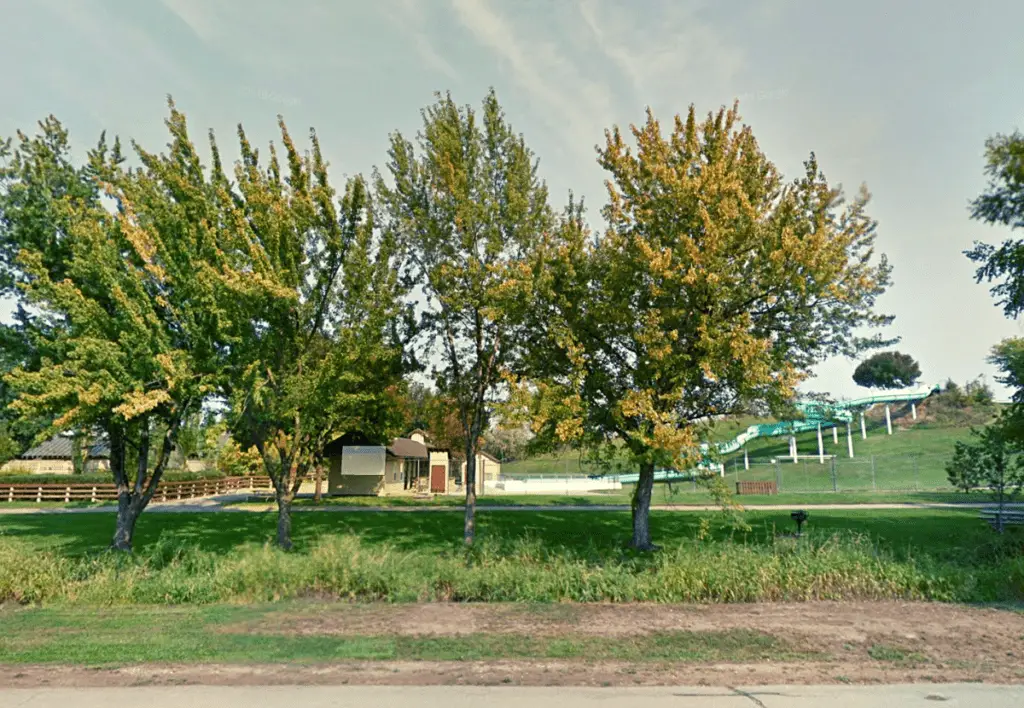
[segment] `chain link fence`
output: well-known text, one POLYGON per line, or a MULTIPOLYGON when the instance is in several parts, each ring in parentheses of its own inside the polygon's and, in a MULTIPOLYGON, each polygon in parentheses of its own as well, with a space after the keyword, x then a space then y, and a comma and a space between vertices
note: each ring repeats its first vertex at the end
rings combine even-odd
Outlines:
POLYGON ((945 469, 945 465, 949 458, 949 454, 907 454, 903 455, 876 455, 851 458, 826 455, 823 461, 817 456, 800 457, 795 463, 792 458, 750 459, 748 465, 741 459, 730 460, 726 465, 726 477, 730 482, 751 481, 775 481, 779 492, 913 491, 946 489, 950 488, 945 469))
MULTIPOLYGON (((746 465, 741 454, 725 461, 725 479, 732 486, 739 481, 774 481, 779 492, 923 491, 951 489, 944 466, 950 458, 948 453, 914 453, 887 455, 868 455, 853 457, 825 455, 823 460, 816 455, 800 455, 795 463, 791 457, 750 458, 746 465)), ((532 465, 506 465, 502 471, 502 478, 520 480, 542 479, 552 476, 568 479, 585 479, 589 475, 605 475, 636 471, 635 468, 610 468, 576 460, 532 465)), ((698 491, 700 485, 694 480, 677 480, 670 484, 674 492, 698 491)))

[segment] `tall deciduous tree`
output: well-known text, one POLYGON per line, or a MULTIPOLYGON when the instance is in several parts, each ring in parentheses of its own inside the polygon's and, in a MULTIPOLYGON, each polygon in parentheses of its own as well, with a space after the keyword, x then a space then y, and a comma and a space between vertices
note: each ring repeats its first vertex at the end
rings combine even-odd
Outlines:
POLYGON ((877 353, 866 359, 858 365, 853 374, 853 380, 860 386, 870 388, 893 389, 904 388, 914 385, 922 375, 918 363, 909 355, 895 351, 877 353))
POLYGON ((8 253, 17 252, 12 271, 31 308, 39 313, 34 339, 40 352, 38 366, 16 368, 6 379, 19 396, 11 406, 24 417, 52 419, 51 430, 102 428, 109 439, 112 472, 118 491, 118 511, 112 547, 130 551, 137 519, 151 499, 169 458, 179 425, 214 389, 220 364, 218 349, 224 312, 221 307, 227 267, 211 227, 217 216, 210 210, 197 156, 186 137, 184 117, 172 107, 168 125, 171 135, 168 155, 155 155, 135 146, 142 168, 125 171, 118 144, 109 150, 103 141, 91 154, 81 183, 70 178, 64 130, 52 119, 43 123, 39 138, 22 137, 13 161, 12 193, 27 195, 18 209, 7 209, 3 236, 8 253), (106 206, 96 196, 101 188, 111 200, 106 206))
MULTIPOLYGON (((986 142, 986 172, 989 182, 984 192, 971 203, 971 219, 1007 226, 1013 232, 1024 227, 1024 134, 1017 131, 1009 135, 997 134, 986 142)), ((998 246, 977 242, 965 255, 977 264, 976 281, 999 282, 990 290, 1007 317, 1017 319, 1024 310, 1024 239, 1010 237, 998 246)), ((1012 405, 1000 416, 998 436, 1016 441, 1017 446, 1024 445, 1024 338, 1007 338, 994 347, 989 361, 1001 370, 999 382, 1013 389, 1012 405)))
MULTIPOLYGON (((32 308, 26 308, 26 294, 19 286, 25 286, 31 277, 19 264, 19 256, 23 249, 37 253, 50 278, 56 281, 62 280, 70 261, 71 240, 69 235, 73 212, 63 208, 61 204, 95 205, 99 198, 99 188, 90 162, 76 163, 72 156, 68 133, 54 116, 50 116, 38 124, 38 132, 32 137, 19 131, 14 137, 0 141, 0 296, 14 299, 15 309, 11 323, 0 323, 0 377, 17 367, 32 369, 39 367, 43 340, 38 336, 47 326, 47 320, 32 308)), ((47 427, 50 421, 14 414, 9 407, 15 396, 6 380, 0 379, 0 418, 16 447, 24 450, 47 427)))
POLYGON ((246 273, 232 283, 239 311, 223 384, 230 405, 229 424, 244 448, 256 447, 275 488, 278 511, 277 544, 291 548, 291 504, 304 478, 321 460, 325 444, 344 433, 359 432, 372 438, 386 439, 401 426, 400 394, 405 370, 401 269, 394 242, 376 230, 371 196, 360 176, 349 180, 339 200, 331 185, 316 134, 311 131, 312 150, 305 158, 298 151, 283 121, 278 119, 285 153, 283 166, 272 144, 266 168, 239 127, 242 159, 236 168, 234 186, 216 165, 212 179, 221 196, 225 248, 246 273))
POLYGON ((390 217, 388 226, 403 243, 416 279, 426 299, 423 346, 426 356, 440 360, 434 371, 439 392, 454 402, 462 429, 467 464, 465 542, 472 543, 475 529, 476 462, 481 434, 485 430, 501 385, 501 374, 520 343, 513 334, 512 312, 524 303, 509 301, 508 281, 526 262, 551 220, 545 185, 537 177, 537 162, 522 137, 512 132, 493 90, 484 99, 481 112, 457 106, 449 95, 437 97, 437 102, 423 111, 423 126, 416 145, 397 133, 392 136, 387 168, 391 185, 378 174, 377 188, 390 217))
POLYGON ((641 474, 633 493, 633 547, 652 549, 649 511, 655 467, 693 465, 700 459, 697 425, 715 415, 730 414, 759 401, 777 409, 792 398, 813 364, 832 354, 852 355, 884 342, 854 336, 856 328, 886 325, 892 318, 873 313, 874 302, 890 281, 886 259, 872 260, 876 224, 866 215, 866 189, 843 209, 840 193, 826 182, 812 153, 804 176, 786 187, 747 126, 741 128, 736 106, 698 121, 692 107, 685 118, 677 117, 667 137, 650 110, 643 125, 630 128, 638 147, 633 151, 618 128, 608 131, 598 161, 608 172, 607 232, 596 237, 586 229, 580 205, 570 203, 560 225, 517 286, 537 301, 530 326, 524 327, 526 359, 515 385, 518 400, 531 409, 536 431, 554 442, 567 441, 590 447, 622 445, 641 474))
MULTIPOLYGON (((971 203, 971 218, 988 223, 1008 226, 1012 231, 1024 228, 1024 134, 1017 131, 1009 135, 997 135, 986 141, 986 174, 990 181, 983 193, 971 203)), ((998 246, 976 242, 973 248, 964 253, 978 265, 976 281, 999 281, 991 290, 1007 317, 1015 318, 1024 312, 1024 239, 1010 238, 998 246)))

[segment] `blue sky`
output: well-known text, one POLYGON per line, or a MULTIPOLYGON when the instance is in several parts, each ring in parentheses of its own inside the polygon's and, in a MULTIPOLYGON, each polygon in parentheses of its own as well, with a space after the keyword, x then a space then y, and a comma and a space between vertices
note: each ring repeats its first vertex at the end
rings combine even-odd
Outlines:
MULTIPOLYGON (((602 174, 593 153, 607 126, 640 121, 648 104, 664 119, 694 103, 701 114, 740 98, 741 112, 770 158, 791 178, 812 149, 829 179, 851 192, 864 181, 875 196, 870 213, 880 221, 878 245, 893 264, 895 284, 880 305, 897 317, 891 331, 904 339, 899 348, 918 358, 928 382, 994 374, 984 360, 993 342, 1024 330, 1003 317, 961 253, 975 239, 1002 240, 1009 232, 969 221, 966 203, 984 188, 982 151, 986 136, 1024 127, 1024 3, 1014 0, 971 2, 867 0, 857 3, 768 0, 720 3, 682 0, 289 0, 36 0, 3 3, 0 44, 8 60, 0 78, 0 136, 28 128, 51 112, 63 121, 83 151, 103 129, 154 148, 167 142, 162 123, 168 92, 186 113, 197 138, 213 127, 226 154, 238 121, 261 144, 274 137, 276 114, 283 113, 294 134, 315 125, 337 179, 384 163, 388 133, 396 129, 412 136, 434 91, 450 89, 458 102, 476 104, 493 85, 513 124, 535 151, 557 207, 570 189, 586 197, 593 223, 604 197, 602 174)), ((824 363, 806 388, 848 396, 861 392, 850 379, 854 363, 841 359, 824 363)))

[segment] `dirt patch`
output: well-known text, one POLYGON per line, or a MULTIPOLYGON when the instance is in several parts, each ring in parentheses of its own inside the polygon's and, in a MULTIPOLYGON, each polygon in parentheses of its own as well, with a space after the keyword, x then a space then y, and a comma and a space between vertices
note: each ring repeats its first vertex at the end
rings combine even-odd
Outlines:
POLYGON ((272 613, 258 622, 223 626, 224 632, 257 631, 264 633, 333 635, 374 635, 378 634, 454 636, 477 633, 512 633, 551 637, 570 632, 598 636, 618 636, 673 631, 699 632, 750 629, 777 635, 795 634, 808 639, 818 638, 832 642, 864 642, 875 634, 913 641, 925 639, 967 641, 997 642, 1001 644, 1019 643, 1024 635, 1024 614, 1004 610, 939 604, 898 602, 816 602, 700 605, 630 604, 556 604, 550 605, 464 604, 370 605, 313 604, 297 612, 272 613))
POLYGON ((832 683, 873 683, 993 681, 1024 684, 1024 615, 1017 611, 922 603, 802 603, 735 605, 470 605, 466 604, 370 605, 312 602, 268 614, 258 621, 222 626, 221 631, 236 633, 330 635, 422 635, 455 636, 478 633, 544 636, 581 636, 623 637, 662 632, 710 632, 745 629, 774 635, 785 648, 828 658, 814 661, 769 661, 754 663, 702 662, 687 663, 545 660, 438 662, 357 661, 300 665, 150 665, 104 668, 37 666, 10 666, 0 672, 0 687, 65 686, 316 684, 430 685, 477 684, 618 686, 686 684, 701 685, 832 683))
POLYGON ((611 686, 701 685, 705 686, 864 683, 956 683, 993 680, 1003 684, 1024 682, 1024 668, 1004 669, 992 674, 993 667, 958 667, 930 664, 907 667, 883 663, 824 662, 736 664, 634 664, 619 662, 497 661, 493 662, 355 662, 314 666, 152 665, 106 669, 67 667, 22 667, 0 673, 0 688, 52 687, 95 687, 165 685, 454 685, 611 686))

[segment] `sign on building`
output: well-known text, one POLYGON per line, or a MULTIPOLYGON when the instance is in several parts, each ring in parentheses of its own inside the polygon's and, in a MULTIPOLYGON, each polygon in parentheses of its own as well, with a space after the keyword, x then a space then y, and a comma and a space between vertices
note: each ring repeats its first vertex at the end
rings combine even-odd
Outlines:
POLYGON ((342 476, 383 476, 385 472, 386 454, 386 448, 382 446, 344 446, 342 450, 342 459, 341 472, 342 476))

